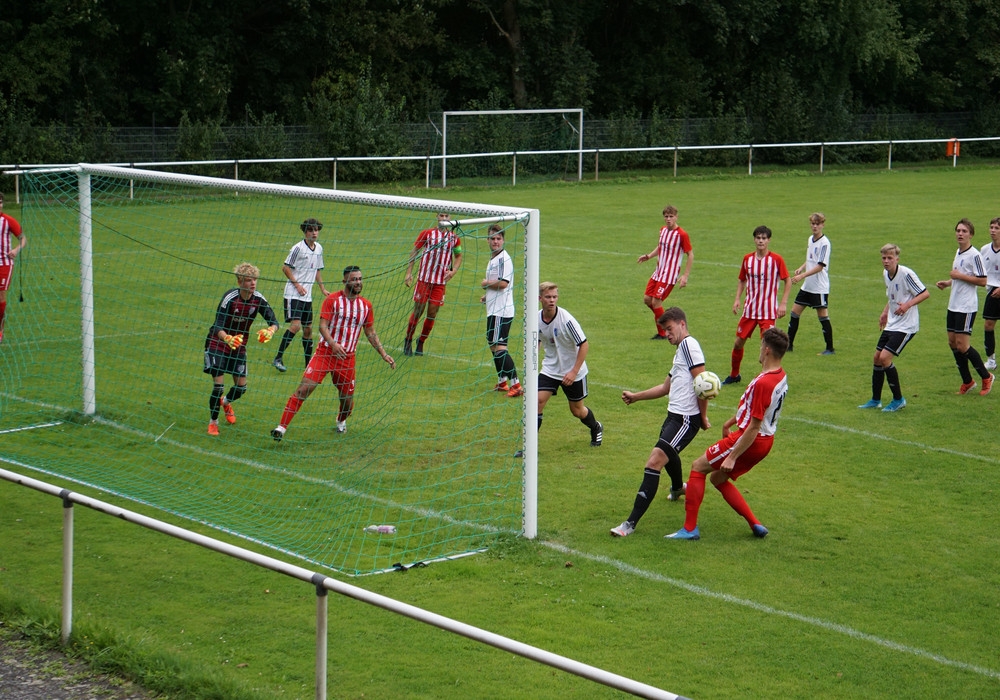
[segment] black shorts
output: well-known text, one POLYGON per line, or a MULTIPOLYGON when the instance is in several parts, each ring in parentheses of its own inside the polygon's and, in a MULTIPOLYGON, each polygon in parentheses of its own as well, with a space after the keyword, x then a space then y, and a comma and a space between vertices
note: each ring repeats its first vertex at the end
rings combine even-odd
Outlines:
POLYGON ((558 393, 559 388, 562 387, 566 396, 569 401, 582 401, 588 394, 586 376, 567 387, 560 380, 541 373, 538 376, 538 392, 548 392, 554 395, 558 393))
POLYGON ((896 331, 887 331, 883 330, 881 334, 876 346, 876 353, 884 349, 898 357, 901 353, 906 345, 915 337, 916 333, 907 333, 896 331))
POLYGON ((487 317, 486 326, 486 334, 488 345, 507 345, 513 318, 500 317, 491 315, 487 317))
POLYGON ((987 287, 987 295, 984 303, 983 312, 983 320, 1000 320, 1000 298, 992 296, 992 292, 998 288, 995 287, 987 287))
POLYGON ((975 319, 977 312, 959 312, 947 310, 947 331, 960 334, 971 335, 975 319))
POLYGON ((679 453, 692 441, 699 431, 701 426, 701 415, 682 415, 669 412, 662 426, 656 446, 669 456, 668 447, 679 453))
POLYGON ((828 300, 829 294, 825 294, 809 292, 799 289, 793 304, 809 308, 824 309, 828 307, 828 300))
POLYGON ((203 372, 215 377, 231 374, 234 378, 247 376, 247 363, 245 346, 230 353, 208 350, 204 350, 204 365, 203 372))
POLYGON ((313 319, 313 307, 311 301, 305 301, 294 298, 284 298, 284 310, 285 322, 289 323, 294 320, 299 320, 302 326, 312 327, 313 319))

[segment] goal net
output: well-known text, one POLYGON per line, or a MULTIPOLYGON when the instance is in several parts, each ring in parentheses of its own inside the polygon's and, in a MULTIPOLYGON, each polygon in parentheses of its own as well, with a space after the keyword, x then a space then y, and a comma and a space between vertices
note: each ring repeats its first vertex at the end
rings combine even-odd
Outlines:
MULTIPOLYGON (((0 357, 0 463, 53 475, 201 523, 319 565, 353 575, 389 570, 480 551, 503 535, 535 536, 535 427, 536 347, 537 317, 537 275, 538 210, 285 186, 83 164, 73 169, 38 171, 25 176, 21 223, 30 243, 16 263, 0 357), (300 224, 310 217, 322 222, 323 282, 329 292, 344 291, 343 268, 359 266, 379 339, 397 364, 393 370, 361 333, 357 348, 354 408, 343 434, 335 429, 341 399, 327 378, 302 405, 281 442, 270 436, 302 378, 306 356, 301 330, 284 351, 285 373, 272 364, 285 331, 283 262, 303 236, 300 224), (208 433, 214 380, 204 372, 206 337, 226 292, 238 287, 233 269, 244 261, 260 268, 257 288, 276 313, 281 327, 268 344, 257 343, 257 331, 268 325, 259 315, 246 339, 246 393, 235 397, 230 374, 223 383, 236 419, 231 425, 220 412, 217 436, 208 433), (435 227, 437 212, 449 212, 464 254, 421 356, 403 354, 403 340, 415 302, 403 279, 419 231, 435 227), (508 347, 528 393, 519 399, 494 390, 498 376, 487 341, 482 283, 491 254, 486 232, 498 222, 515 269, 516 310, 508 347), (370 525, 394 526, 395 532, 370 532, 370 525)), ((313 286, 313 340, 318 343, 322 292, 313 286)))

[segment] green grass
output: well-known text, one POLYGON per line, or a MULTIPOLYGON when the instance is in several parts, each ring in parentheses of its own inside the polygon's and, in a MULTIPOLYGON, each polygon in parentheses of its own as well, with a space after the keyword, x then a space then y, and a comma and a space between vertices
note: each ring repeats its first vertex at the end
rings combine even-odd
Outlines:
MULTIPOLYGON (((448 198, 536 207, 541 210, 541 277, 559 282, 561 301, 580 321, 591 340, 589 404, 605 426, 605 445, 596 451, 560 396, 550 401, 539 441, 539 540, 504 540, 484 555, 351 583, 690 697, 996 697, 1000 684, 998 575, 996 397, 955 396, 959 378, 943 330, 947 293, 932 288, 951 268, 954 222, 965 216, 977 224, 976 246, 987 243, 1000 169, 981 169, 813 175, 794 173, 752 178, 638 179, 489 190, 447 191, 448 198), (705 350, 710 370, 725 374, 736 321, 731 311, 739 259, 752 249, 751 230, 760 223, 774 229, 773 248, 794 268, 803 260, 810 212, 823 210, 833 246, 831 312, 838 355, 817 358, 823 344, 814 312, 806 310, 787 368, 790 388, 773 452, 738 484, 772 535, 760 542, 710 488, 701 512, 702 541, 664 542, 683 520, 683 505, 658 498, 632 537, 612 540, 607 530, 627 516, 667 401, 624 406, 619 393, 661 382, 673 348, 648 341, 653 322, 640 297, 652 263, 637 267, 635 258, 652 247, 665 203, 674 203, 696 249, 691 285, 669 298, 688 312, 690 329, 705 350), (871 361, 884 297, 878 248, 891 240, 932 292, 921 309, 922 330, 897 363, 908 407, 896 415, 862 412, 854 408, 869 397, 871 361)), ((176 697, 313 697, 313 588, 77 507, 76 623, 78 635, 102 634, 129 649, 133 674, 166 658, 189 683, 184 690, 151 679, 176 697), (216 676, 242 689, 213 691, 216 676)), ((330 602, 330 697, 618 697, 622 694, 352 601, 333 597, 330 602)), ((58 620, 60 501, 0 482, 0 603, 3 608, 58 620)), ((732 413, 739 392, 727 388, 710 409, 715 427, 732 413)), ((718 436, 718 427, 696 439, 683 456, 688 463, 718 436)), ((170 521, 191 524, 121 500, 121 504, 170 521)), ((754 356, 748 351, 743 375, 753 374, 754 356)), ((972 340, 982 348, 981 319, 972 340)))

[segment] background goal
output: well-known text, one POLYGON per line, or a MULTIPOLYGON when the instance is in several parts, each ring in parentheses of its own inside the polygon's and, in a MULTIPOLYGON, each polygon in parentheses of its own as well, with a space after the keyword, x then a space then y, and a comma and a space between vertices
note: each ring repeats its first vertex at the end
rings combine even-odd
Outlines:
MULTIPOLYGON (((35 172, 25 178, 21 222, 31 242, 18 263, 0 355, 0 461, 54 475, 193 520, 326 567, 357 575, 472 553, 507 534, 535 535, 535 448, 536 308, 537 270, 538 210, 285 186, 84 164, 74 169, 35 172), (271 366, 283 328, 281 266, 291 246, 301 239, 300 223, 311 216, 321 221, 327 290, 340 290, 343 267, 358 264, 364 273, 364 296, 373 302, 376 330, 398 367, 393 372, 363 338, 358 346, 355 408, 346 435, 334 432, 338 393, 328 381, 311 396, 280 444, 269 436, 305 366, 299 333, 285 353, 286 374, 271 366), (204 339, 223 293, 236 286, 232 268, 245 260, 261 268, 258 288, 278 314, 282 329, 269 344, 248 343, 248 392, 233 405, 238 419, 217 437, 206 435, 212 379, 202 372, 204 339), (459 224, 465 260, 452 283, 423 357, 404 357, 401 344, 413 302, 402 278, 418 231, 434 226, 437 211, 448 211, 459 224), (500 221, 515 268, 518 309, 510 345, 527 390, 526 401, 494 392, 495 368, 486 342, 481 283, 490 254, 485 231, 500 221), (366 533, 371 524, 394 524, 395 534, 366 533)), ((322 294, 314 287, 315 337, 322 294)))

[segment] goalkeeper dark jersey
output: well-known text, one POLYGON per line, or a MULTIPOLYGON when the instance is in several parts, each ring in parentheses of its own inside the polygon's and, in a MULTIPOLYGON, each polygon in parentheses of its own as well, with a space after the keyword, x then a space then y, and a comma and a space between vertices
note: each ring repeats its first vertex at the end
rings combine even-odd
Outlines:
POLYGON ((204 349, 217 352, 230 353, 241 351, 245 352, 245 346, 249 339, 249 332, 256 317, 261 314, 269 325, 280 326, 272 308, 264 296, 255 290, 249 299, 245 300, 241 297, 239 288, 233 288, 224 295, 218 307, 214 324, 209 328, 204 349), (234 351, 217 337, 219 329, 230 335, 243 335, 243 346, 234 351))

